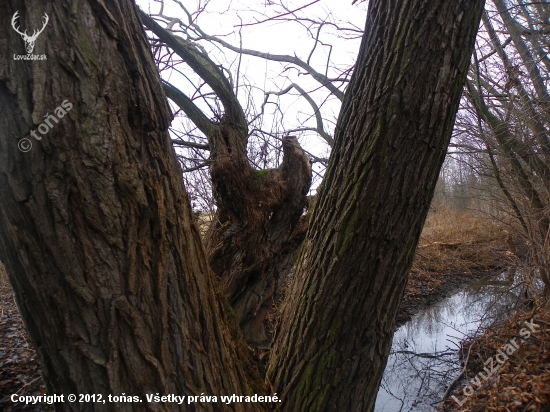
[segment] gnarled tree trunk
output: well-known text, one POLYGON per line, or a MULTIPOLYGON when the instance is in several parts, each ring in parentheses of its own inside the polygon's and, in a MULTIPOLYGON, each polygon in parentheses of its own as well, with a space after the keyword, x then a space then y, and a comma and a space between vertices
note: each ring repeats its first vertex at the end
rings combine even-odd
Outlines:
POLYGON ((294 263, 298 249, 305 235, 308 220, 303 216, 311 180, 310 162, 295 138, 284 138, 283 143, 284 160, 278 169, 266 170, 256 170, 251 167, 247 155, 248 129, 244 112, 225 75, 216 64, 190 41, 175 35, 162 27, 143 11, 141 17, 145 25, 190 66, 212 89, 223 105, 224 113, 219 122, 214 122, 207 118, 186 95, 173 86, 165 82, 164 87, 169 98, 175 102, 207 137, 210 151, 210 171, 217 210, 206 236, 206 245, 209 263, 220 280, 223 289, 233 308, 247 342, 255 344, 264 343, 269 339, 264 328, 264 321, 282 283, 294 263))
POLYGON ((211 177, 218 209, 207 235, 206 243, 211 267, 219 277, 224 291, 238 318, 245 338, 248 342, 259 343, 268 339, 264 326, 264 320, 286 276, 294 264, 299 247, 304 238, 308 223, 304 211, 307 200, 306 196, 311 182, 311 170, 309 159, 303 152, 295 138, 288 138, 283 141, 284 158, 280 169, 254 171, 248 164, 246 157, 239 159, 239 154, 230 150, 232 138, 216 139, 223 145, 223 149, 215 146, 212 151, 211 177))

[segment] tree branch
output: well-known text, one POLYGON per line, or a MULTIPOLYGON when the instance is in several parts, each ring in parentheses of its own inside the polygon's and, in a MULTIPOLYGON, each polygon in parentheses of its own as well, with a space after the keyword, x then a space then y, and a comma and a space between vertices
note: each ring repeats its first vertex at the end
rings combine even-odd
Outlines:
POLYGON ((232 51, 273 61, 291 63, 305 70, 314 79, 327 89, 342 102, 344 93, 335 86, 328 77, 316 71, 307 63, 295 56, 270 54, 234 46, 227 42, 214 36, 210 36, 200 29, 197 25, 193 25, 193 27, 204 39, 215 42, 232 51))
POLYGON ((181 108, 189 118, 198 128, 202 132, 207 135, 212 131, 212 127, 215 127, 215 124, 211 122, 197 106, 193 102, 190 98, 178 89, 166 81, 162 80, 163 88, 168 98, 169 98, 181 108))
POLYGON ((259 24, 282 17, 303 9, 312 5, 319 2, 321 0, 315 0, 312 2, 307 4, 296 9, 283 14, 268 18, 264 20, 252 23, 236 25, 235 27, 239 27, 255 25, 259 24))
POLYGON ((236 98, 229 82, 217 65, 195 44, 180 37, 173 34, 159 25, 156 21, 140 9, 139 12, 142 23, 179 56, 181 57, 186 64, 209 85, 220 100, 224 108, 227 120, 236 126, 246 129, 247 124, 244 112, 240 104, 236 98))
POLYGON ((302 89, 298 84, 293 83, 285 89, 281 91, 277 92, 266 92, 266 97, 264 102, 264 106, 270 94, 280 96, 288 93, 293 87, 303 96, 313 109, 317 124, 317 126, 314 130, 332 147, 334 141, 333 137, 324 130, 323 120, 321 116, 320 110, 315 102, 303 88, 302 89))

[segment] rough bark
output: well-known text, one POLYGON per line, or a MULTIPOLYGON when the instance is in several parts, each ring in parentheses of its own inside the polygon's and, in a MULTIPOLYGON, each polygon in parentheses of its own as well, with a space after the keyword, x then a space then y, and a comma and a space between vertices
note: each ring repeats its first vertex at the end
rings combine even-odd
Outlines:
POLYGON ((247 342, 258 344, 269 339, 264 328, 264 320, 285 278, 294 264, 298 250, 305 236, 308 222, 304 212, 311 180, 311 170, 309 159, 303 152, 295 138, 283 139, 284 158, 280 168, 271 170, 255 170, 249 166, 246 157, 240 156, 240 151, 232 149, 238 136, 222 129, 220 133, 225 133, 225 138, 212 138, 212 163, 210 168, 214 193, 218 209, 207 234, 206 243, 211 267, 219 277, 223 288, 235 312, 247 342))
POLYGON ((269 364, 268 372, 277 392, 283 394, 283 409, 297 411, 372 411, 392 340, 397 310, 404 291, 407 276, 447 148, 484 3, 480 0, 370 0, 364 37, 354 75, 347 91, 336 129, 335 144, 328 169, 312 214, 310 226, 283 309, 269 364))
MULTIPOLYGON (((197 229, 191 222, 189 203, 167 131, 170 120, 167 104, 135 7, 130 0, 78 1, 55 0, 50 2, 24 1, 0 3, 0 113, 0 259, 5 263, 24 322, 38 351, 49 392, 59 394, 86 393, 141 396, 143 403, 63 403, 62 410, 209 410, 259 410, 258 404, 235 404, 222 406, 218 403, 182 405, 146 403, 145 394, 210 395, 248 394, 255 378, 253 364, 246 364, 248 355, 224 299, 218 293, 216 280, 208 265, 197 229), (44 13, 49 15, 48 27, 38 38, 34 53, 46 53, 47 61, 14 61, 13 54, 24 53, 23 42, 10 25, 11 16, 18 9, 25 27, 39 27, 44 13), (38 142, 28 135, 66 100, 73 106, 38 142), (35 145, 27 154, 18 151, 18 138, 30 137, 35 145)), ((261 386, 252 389, 261 393, 261 386)))
POLYGON ((185 61, 212 89, 223 105, 224 113, 219 122, 210 121, 186 95, 170 84, 164 82, 164 87, 169 98, 175 102, 207 137, 210 154, 210 172, 217 211, 206 235, 206 245, 209 263, 216 274, 239 322, 242 331, 247 342, 253 344, 265 343, 269 339, 264 326, 265 318, 284 280, 295 261, 298 249, 305 236, 308 221, 303 215, 311 180, 310 161, 300 147, 296 138, 283 138, 283 161, 279 169, 257 170, 251 167, 247 155, 248 127, 244 112, 225 75, 213 61, 191 42, 182 38, 163 28, 147 14, 141 12, 141 17, 146 27, 185 61))

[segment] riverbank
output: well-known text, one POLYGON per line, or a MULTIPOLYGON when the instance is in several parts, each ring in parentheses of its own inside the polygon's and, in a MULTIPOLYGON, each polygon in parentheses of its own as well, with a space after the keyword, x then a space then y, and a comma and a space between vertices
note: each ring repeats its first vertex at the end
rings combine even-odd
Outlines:
POLYGON ((492 222, 476 212, 458 212, 451 210, 444 210, 429 215, 423 231, 408 280, 405 293, 397 318, 397 326, 406 322, 414 315, 460 290, 476 280, 497 275, 511 265, 513 260, 506 244, 504 232, 498 222, 492 222))
MULTIPOLYGON (((450 211, 440 211, 429 216, 424 229, 407 285, 406 292, 398 316, 398 323, 402 324, 413 315, 450 295, 477 279, 495 274, 507 265, 507 253, 503 235, 498 225, 491 222, 476 214, 450 211)), ((12 404, 9 398, 12 394, 35 396, 46 393, 37 356, 31 345, 16 307, 12 291, 2 265, 0 265, 0 410, 23 411, 40 411, 49 410, 46 405, 38 405, 23 407, 12 404)))
POLYGON ((465 366, 464 373, 442 406, 442 410, 457 412, 471 411, 478 412, 490 410, 497 411, 550 411, 550 305, 547 303, 529 311, 516 314, 509 319, 491 327, 478 337, 463 343, 461 350, 462 361, 465 366))

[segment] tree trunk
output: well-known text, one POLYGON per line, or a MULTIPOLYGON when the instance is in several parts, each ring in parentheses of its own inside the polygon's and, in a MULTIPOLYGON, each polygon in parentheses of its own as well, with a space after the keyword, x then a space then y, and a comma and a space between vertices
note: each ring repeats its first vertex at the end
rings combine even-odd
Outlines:
POLYGON ((280 168, 269 170, 255 170, 249 166, 245 151, 231 150, 235 146, 229 133, 225 133, 226 138, 210 137, 212 149, 212 163, 210 168, 214 193, 218 209, 207 234, 206 243, 210 265, 219 278, 223 289, 235 312, 246 341, 253 344, 267 343, 270 338, 266 333, 264 323, 267 314, 285 278, 294 264, 299 247, 304 238, 308 223, 304 211, 311 180, 311 168, 308 157, 304 153, 295 138, 288 138, 283 141, 283 161, 280 168))
POLYGON ((328 169, 312 214, 310 226, 283 309, 270 359, 268 372, 276 391, 283 394, 283 411, 372 411, 391 345, 397 311, 450 137, 477 30, 484 4, 484 0, 370 0, 364 37, 354 75, 347 91, 336 129, 335 144, 328 169))
POLYGON ((209 263, 221 282, 222 287, 234 310, 247 343, 258 344, 268 340, 264 326, 265 317, 294 261, 307 228, 307 218, 303 216, 307 201, 306 197, 311 183, 311 168, 309 159, 301 149, 297 139, 291 137, 283 139, 283 162, 278 169, 256 170, 251 167, 247 155, 248 127, 244 112, 225 75, 213 61, 190 41, 178 36, 163 28, 149 16, 142 12, 141 17, 146 27, 188 64, 212 89, 223 105, 224 112, 219 122, 214 122, 207 118, 186 95, 173 86, 165 82, 164 87, 169 98, 175 102, 207 137, 210 151, 210 172, 217 211, 206 237, 206 245, 209 263))
POLYGON ((62 410, 154 410, 247 411, 260 409, 259 404, 184 403, 148 403, 145 394, 210 395, 248 394, 251 389, 260 393, 266 389, 256 383, 261 380, 248 356, 228 307, 218 291, 214 275, 209 268, 197 229, 191 222, 191 211, 167 131, 170 120, 165 97, 134 4, 127 0, 69 2, 56 0, 50 2, 18 1, 19 24, 31 30, 41 26, 45 12, 50 21, 36 42, 35 53, 48 55, 44 61, 13 60, 12 55, 24 53, 22 38, 9 26, 16 9, 1 2, 0 51, 2 55, 0 71, 0 258, 5 264, 24 321, 39 354, 49 391, 56 394, 85 393, 140 396, 142 403, 66 403, 59 405, 62 410), (18 139, 24 137, 34 144, 27 154, 18 150, 18 139))

